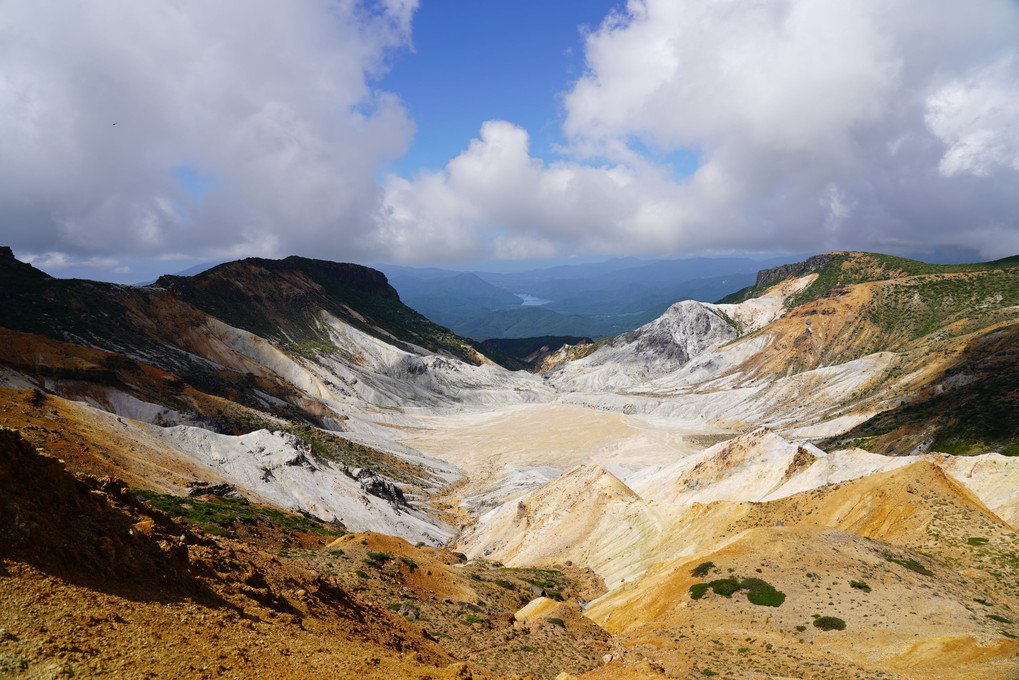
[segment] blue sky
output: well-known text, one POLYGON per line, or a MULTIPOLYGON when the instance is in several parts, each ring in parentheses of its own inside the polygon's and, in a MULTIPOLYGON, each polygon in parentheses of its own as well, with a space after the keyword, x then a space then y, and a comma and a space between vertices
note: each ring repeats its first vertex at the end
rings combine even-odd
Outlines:
POLYGON ((407 154, 385 168, 407 177, 422 168, 438 169, 466 148, 468 141, 477 135, 481 122, 500 118, 530 130, 533 153, 548 160, 559 156, 554 147, 562 144, 561 129, 563 114, 559 96, 584 72, 583 31, 597 28, 609 11, 621 3, 593 0, 583 2, 522 0, 515 2, 424 2, 414 15, 413 50, 402 51, 393 58, 393 69, 377 85, 397 93, 404 100, 418 129, 407 154))
POLYGON ((59 8, 34 0, 0 2, 0 218, 2 243, 51 274, 132 282, 222 259, 300 255, 338 260, 464 267, 488 262, 500 268, 627 256, 762 255, 857 249, 944 260, 990 259, 1019 253, 1019 6, 1014 0, 829 0, 715 0, 460 2, 393 0, 278 2, 274 0, 81 0, 59 8))

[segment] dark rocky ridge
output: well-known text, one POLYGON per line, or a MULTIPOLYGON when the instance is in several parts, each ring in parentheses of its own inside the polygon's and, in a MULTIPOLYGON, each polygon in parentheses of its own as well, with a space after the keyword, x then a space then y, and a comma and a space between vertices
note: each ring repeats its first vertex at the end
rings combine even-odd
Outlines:
POLYGON ((821 269, 836 257, 833 252, 813 256, 804 261, 762 270, 758 272, 755 286, 759 289, 764 288, 792 276, 798 276, 821 269))

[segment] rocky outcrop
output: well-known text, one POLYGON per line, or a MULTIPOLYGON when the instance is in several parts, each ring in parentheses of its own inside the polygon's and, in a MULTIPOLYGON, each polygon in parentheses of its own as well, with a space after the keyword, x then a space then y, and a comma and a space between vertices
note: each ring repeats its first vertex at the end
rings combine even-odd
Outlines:
POLYGON ((191 496, 213 496, 222 498, 241 499, 245 497, 231 484, 210 482, 196 481, 189 484, 188 494, 191 496))
POLYGON ((762 270, 758 272, 755 286, 760 289, 766 288, 773 284, 793 276, 799 276, 820 270, 837 256, 833 253, 826 253, 810 257, 804 261, 762 270))
POLYGON ((391 481, 379 475, 371 469, 365 468, 349 468, 345 466, 341 469, 345 474, 359 483, 364 492, 387 501, 395 510, 408 510, 410 507, 402 491, 391 481))
POLYGON ((689 300, 674 304, 660 317, 646 325, 617 337, 588 356, 568 363, 547 374, 551 383, 561 388, 572 389, 613 389, 656 378, 679 369, 695 357, 714 347, 737 337, 737 330, 721 315, 705 304, 689 300))

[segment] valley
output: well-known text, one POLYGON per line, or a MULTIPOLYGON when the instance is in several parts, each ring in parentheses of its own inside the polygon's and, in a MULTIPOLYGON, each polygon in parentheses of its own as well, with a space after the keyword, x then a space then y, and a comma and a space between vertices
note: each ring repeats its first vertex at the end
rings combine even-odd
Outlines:
POLYGON ((756 283, 715 303, 678 300, 644 325, 604 340, 547 348, 529 371, 407 308, 384 275, 368 268, 300 258, 232 261, 191 277, 164 277, 144 288, 52 278, 1 249, 0 271, 0 676, 28 677, 575 678, 1019 678, 1019 382, 1013 379, 1019 344, 1019 269, 1013 259, 975 265, 933 265, 868 253, 833 253, 759 272, 756 283))

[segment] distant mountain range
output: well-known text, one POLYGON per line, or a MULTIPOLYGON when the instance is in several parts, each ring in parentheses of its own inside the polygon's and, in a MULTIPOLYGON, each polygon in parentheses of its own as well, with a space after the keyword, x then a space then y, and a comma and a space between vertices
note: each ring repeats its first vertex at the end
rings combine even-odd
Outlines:
POLYGON ((494 338, 521 338, 554 335, 608 337, 633 329, 658 317, 671 303, 686 299, 711 302, 754 283, 758 270, 788 261, 784 258, 759 261, 746 258, 702 258, 645 260, 621 258, 598 263, 556 266, 515 273, 469 272, 386 265, 380 266, 407 305, 462 336, 481 341, 494 338), (548 301, 541 305, 524 304, 524 296, 548 301))

